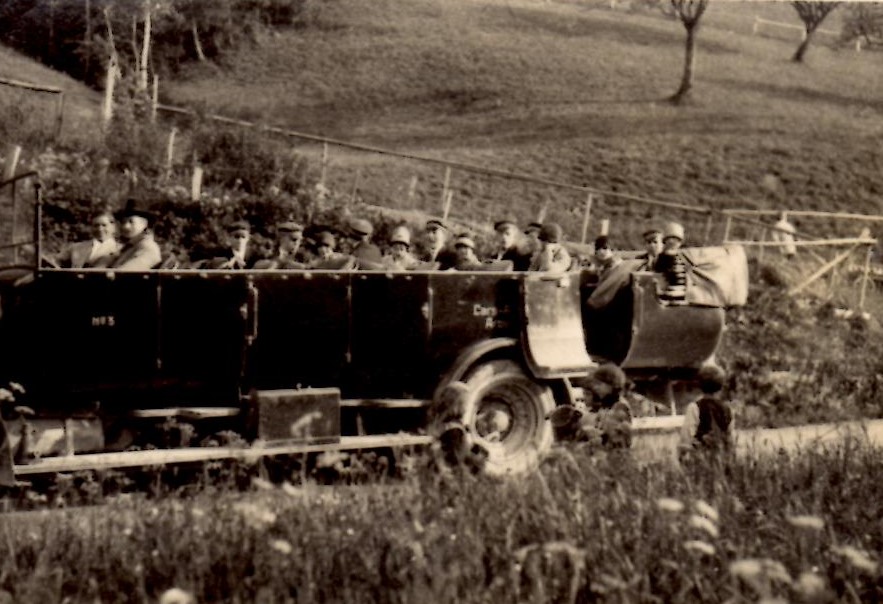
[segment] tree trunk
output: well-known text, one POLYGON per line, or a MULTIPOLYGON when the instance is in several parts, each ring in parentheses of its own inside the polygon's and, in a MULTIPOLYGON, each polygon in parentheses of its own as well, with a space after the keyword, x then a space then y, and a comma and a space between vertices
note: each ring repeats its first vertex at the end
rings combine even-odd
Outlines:
POLYGON ((141 92, 146 92, 148 87, 148 75, 150 48, 152 39, 152 12, 149 0, 145 0, 144 5, 144 17, 143 36, 139 69, 137 90, 141 92))
POLYGON ((792 62, 803 62, 804 57, 806 52, 807 51, 814 33, 814 31, 807 31, 805 37, 801 43, 792 57, 792 62))
POLYGON ((200 40, 199 33, 197 27, 196 19, 192 19, 191 29, 193 41, 198 60, 205 63, 206 59, 200 40))
POLYGON ((675 94, 670 99, 672 103, 679 104, 685 100, 689 95, 692 87, 693 76, 695 65, 695 34, 696 28, 692 26, 687 26, 686 31, 687 35, 686 39, 684 69, 683 74, 679 88, 675 94))

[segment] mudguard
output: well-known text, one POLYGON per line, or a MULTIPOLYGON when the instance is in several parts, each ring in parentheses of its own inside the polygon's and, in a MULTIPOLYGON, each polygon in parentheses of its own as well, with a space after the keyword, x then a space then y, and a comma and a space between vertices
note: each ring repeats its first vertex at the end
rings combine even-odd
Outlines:
POLYGON ((589 368, 595 365, 587 353, 584 337, 580 292, 580 276, 577 272, 554 276, 541 274, 526 276, 522 282, 522 345, 527 366, 534 376, 541 379, 552 379, 586 374, 589 368))

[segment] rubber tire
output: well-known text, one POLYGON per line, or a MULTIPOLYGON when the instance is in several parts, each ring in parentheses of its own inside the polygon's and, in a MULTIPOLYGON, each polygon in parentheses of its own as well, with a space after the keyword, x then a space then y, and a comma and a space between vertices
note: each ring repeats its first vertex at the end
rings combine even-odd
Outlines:
POLYGON ((497 476, 522 474, 534 471, 551 449, 554 439, 553 427, 547 417, 555 407, 555 402, 550 388, 534 381, 524 370, 520 364, 512 360, 501 359, 485 362, 471 370, 463 381, 468 388, 462 409, 462 421, 474 442, 486 448, 488 455, 483 468, 484 473, 497 476), (512 424, 500 441, 486 440, 476 425, 477 413, 490 403, 508 407, 512 424))

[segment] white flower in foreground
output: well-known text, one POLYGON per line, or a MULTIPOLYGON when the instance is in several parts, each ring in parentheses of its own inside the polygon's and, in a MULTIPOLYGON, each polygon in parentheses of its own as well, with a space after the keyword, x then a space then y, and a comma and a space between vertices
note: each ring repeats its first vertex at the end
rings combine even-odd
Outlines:
POLYGON ((751 558, 737 560, 729 565, 729 572, 734 576, 749 581, 753 581, 761 575, 763 568, 760 560, 751 558))
POLYGON ((703 500, 697 500, 694 504, 694 509, 696 513, 716 523, 719 521, 719 514, 715 508, 703 500))
POLYGON ((291 497, 300 497, 304 495, 303 490, 299 489, 292 484, 288 482, 284 482, 282 485, 282 489, 284 493, 291 497))
POLYGON ((255 476, 252 480, 252 484, 256 489, 261 490, 274 490, 274 485, 270 482, 264 479, 255 476))
POLYGON ((832 548, 832 551, 844 557, 857 569, 865 572, 869 574, 873 574, 877 572, 878 565, 869 555, 867 552, 855 547, 846 545, 848 546, 836 546, 832 548))
POLYGON ((799 576, 795 584, 795 590, 802 595, 804 599, 811 600, 818 597, 828 588, 825 580, 812 572, 804 571, 799 576))
POLYGON ((684 505, 680 500, 664 497, 656 500, 657 507, 662 510, 667 512, 678 513, 684 510, 684 505))
POLYGON ((760 559, 754 558, 747 558, 738 560, 730 564, 729 569, 730 573, 734 576, 742 579, 756 586, 759 579, 763 578, 780 581, 780 582, 790 584, 792 580, 791 576, 785 568, 780 562, 767 558, 760 559))
POLYGON ((240 502, 233 505, 233 509, 242 515, 246 522, 254 528, 259 529, 271 525, 275 522, 277 517, 275 513, 264 506, 251 503, 240 502))
POLYGON ((825 523, 823 519, 819 517, 810 515, 795 515, 786 517, 786 519, 792 526, 803 529, 820 531, 824 529, 825 523))
POLYGON ((284 555, 290 555, 293 551, 293 547, 288 541, 281 539, 275 539, 270 541, 270 546, 275 550, 284 555))
POLYGON ((715 550, 714 546, 704 541, 698 540, 688 540, 683 543, 685 549, 709 556, 713 556, 715 554, 715 550))
POLYGON ((196 601, 193 595, 182 589, 176 587, 167 590, 159 597, 159 604, 195 604, 196 601))
POLYGON ((719 531, 716 524, 712 521, 705 517, 696 515, 692 515, 689 519, 688 523, 690 527, 703 531, 713 538, 717 538, 719 535, 719 531))

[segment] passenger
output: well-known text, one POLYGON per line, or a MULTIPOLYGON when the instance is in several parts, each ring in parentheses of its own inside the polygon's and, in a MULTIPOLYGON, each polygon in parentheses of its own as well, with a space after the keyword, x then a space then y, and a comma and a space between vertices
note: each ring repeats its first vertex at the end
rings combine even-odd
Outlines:
POLYGON ((643 239, 645 246, 645 253, 638 257, 642 262, 638 270, 647 271, 653 271, 659 256, 663 249, 663 233, 658 229, 654 228, 650 228, 643 233, 643 239))
POLYGON ((539 236, 539 240, 542 246, 539 252, 532 261, 530 270, 554 273, 562 273, 568 271, 572 262, 570 255, 561 244, 563 237, 563 229, 557 223, 548 223, 543 226, 539 236))
POLYGON ((116 222, 114 216, 109 210, 101 210, 94 215, 91 222, 92 230, 92 239, 75 243, 66 248, 56 259, 58 267, 74 269, 107 267, 120 250, 120 245, 115 238, 116 232, 116 222))
POLYGON ((622 259, 615 253, 610 244, 609 239, 605 234, 596 238, 594 245, 594 260, 598 268, 599 280, 603 281, 611 272, 616 266, 622 263, 622 259))
POLYGON ((457 253, 447 248, 448 228, 442 221, 436 219, 432 219, 426 222, 425 230, 425 234, 428 245, 428 250, 421 258, 424 262, 431 263, 437 263, 439 270, 447 270, 453 268, 457 262, 457 253))
POLYGON ((154 216, 142 201, 129 199, 123 209, 116 214, 120 224, 120 232, 123 240, 123 244, 118 255, 111 261, 108 267, 115 270, 124 271, 145 271, 156 267, 162 262, 162 255, 150 229, 154 216))
POLYGON ((684 228, 680 223, 672 222, 666 225, 663 235, 664 248, 657 261, 655 267, 656 271, 663 274, 666 282, 663 292, 659 296, 661 300, 670 304, 679 305, 686 304, 687 272, 686 263, 682 255, 679 251, 684 239, 684 228))
POLYGON ((301 269, 307 267, 303 261, 301 246, 303 239, 303 226, 293 221, 280 222, 276 227, 277 252, 272 258, 260 260, 254 263, 254 268, 261 269, 301 269))
POLYGON ((534 257, 538 254, 543 244, 539 240, 539 235, 542 229, 542 224, 538 222, 531 222, 524 231, 527 247, 531 255, 531 261, 533 262, 534 257))
POLYGON ((228 240, 228 246, 221 257, 227 259, 215 268, 224 269, 241 269, 250 268, 254 262, 253 254, 250 248, 251 236, 251 228, 249 223, 244 220, 237 220, 227 226, 228 240))
POLYGON ((457 237, 455 245, 457 260, 453 268, 457 270, 477 270, 483 265, 478 259, 475 253, 475 242, 467 235, 464 234, 457 237))
POLYGON ((368 220, 362 219, 352 219, 349 224, 349 237, 357 242, 352 248, 351 255, 365 268, 378 268, 383 259, 380 249, 369 241, 374 230, 373 225, 368 220))
POLYGON ((507 260, 512 262, 514 270, 519 271, 525 271, 530 268, 532 257, 532 253, 528 248, 526 242, 522 245, 519 241, 519 235, 518 228, 515 222, 511 220, 502 220, 495 223, 494 228, 497 235, 498 248, 494 260, 501 261, 507 260))
POLYGON ((714 364, 701 368, 698 375, 700 389, 703 395, 686 407, 684 422, 680 433, 679 450, 682 459, 693 451, 728 452, 732 450, 734 425, 732 413, 727 404, 722 401, 721 392, 725 384, 726 376, 723 370, 714 364))
POLYGON ((355 259, 351 256, 344 254, 335 251, 336 245, 336 240, 333 234, 327 230, 319 232, 315 238, 315 259, 310 263, 309 268, 323 270, 345 270, 352 269, 355 265, 355 259))
POLYGON ((419 267, 420 261, 410 253, 411 238, 411 234, 409 230, 406 226, 402 225, 394 228, 390 237, 390 252, 384 259, 384 267, 388 270, 398 271, 413 270, 419 267))

